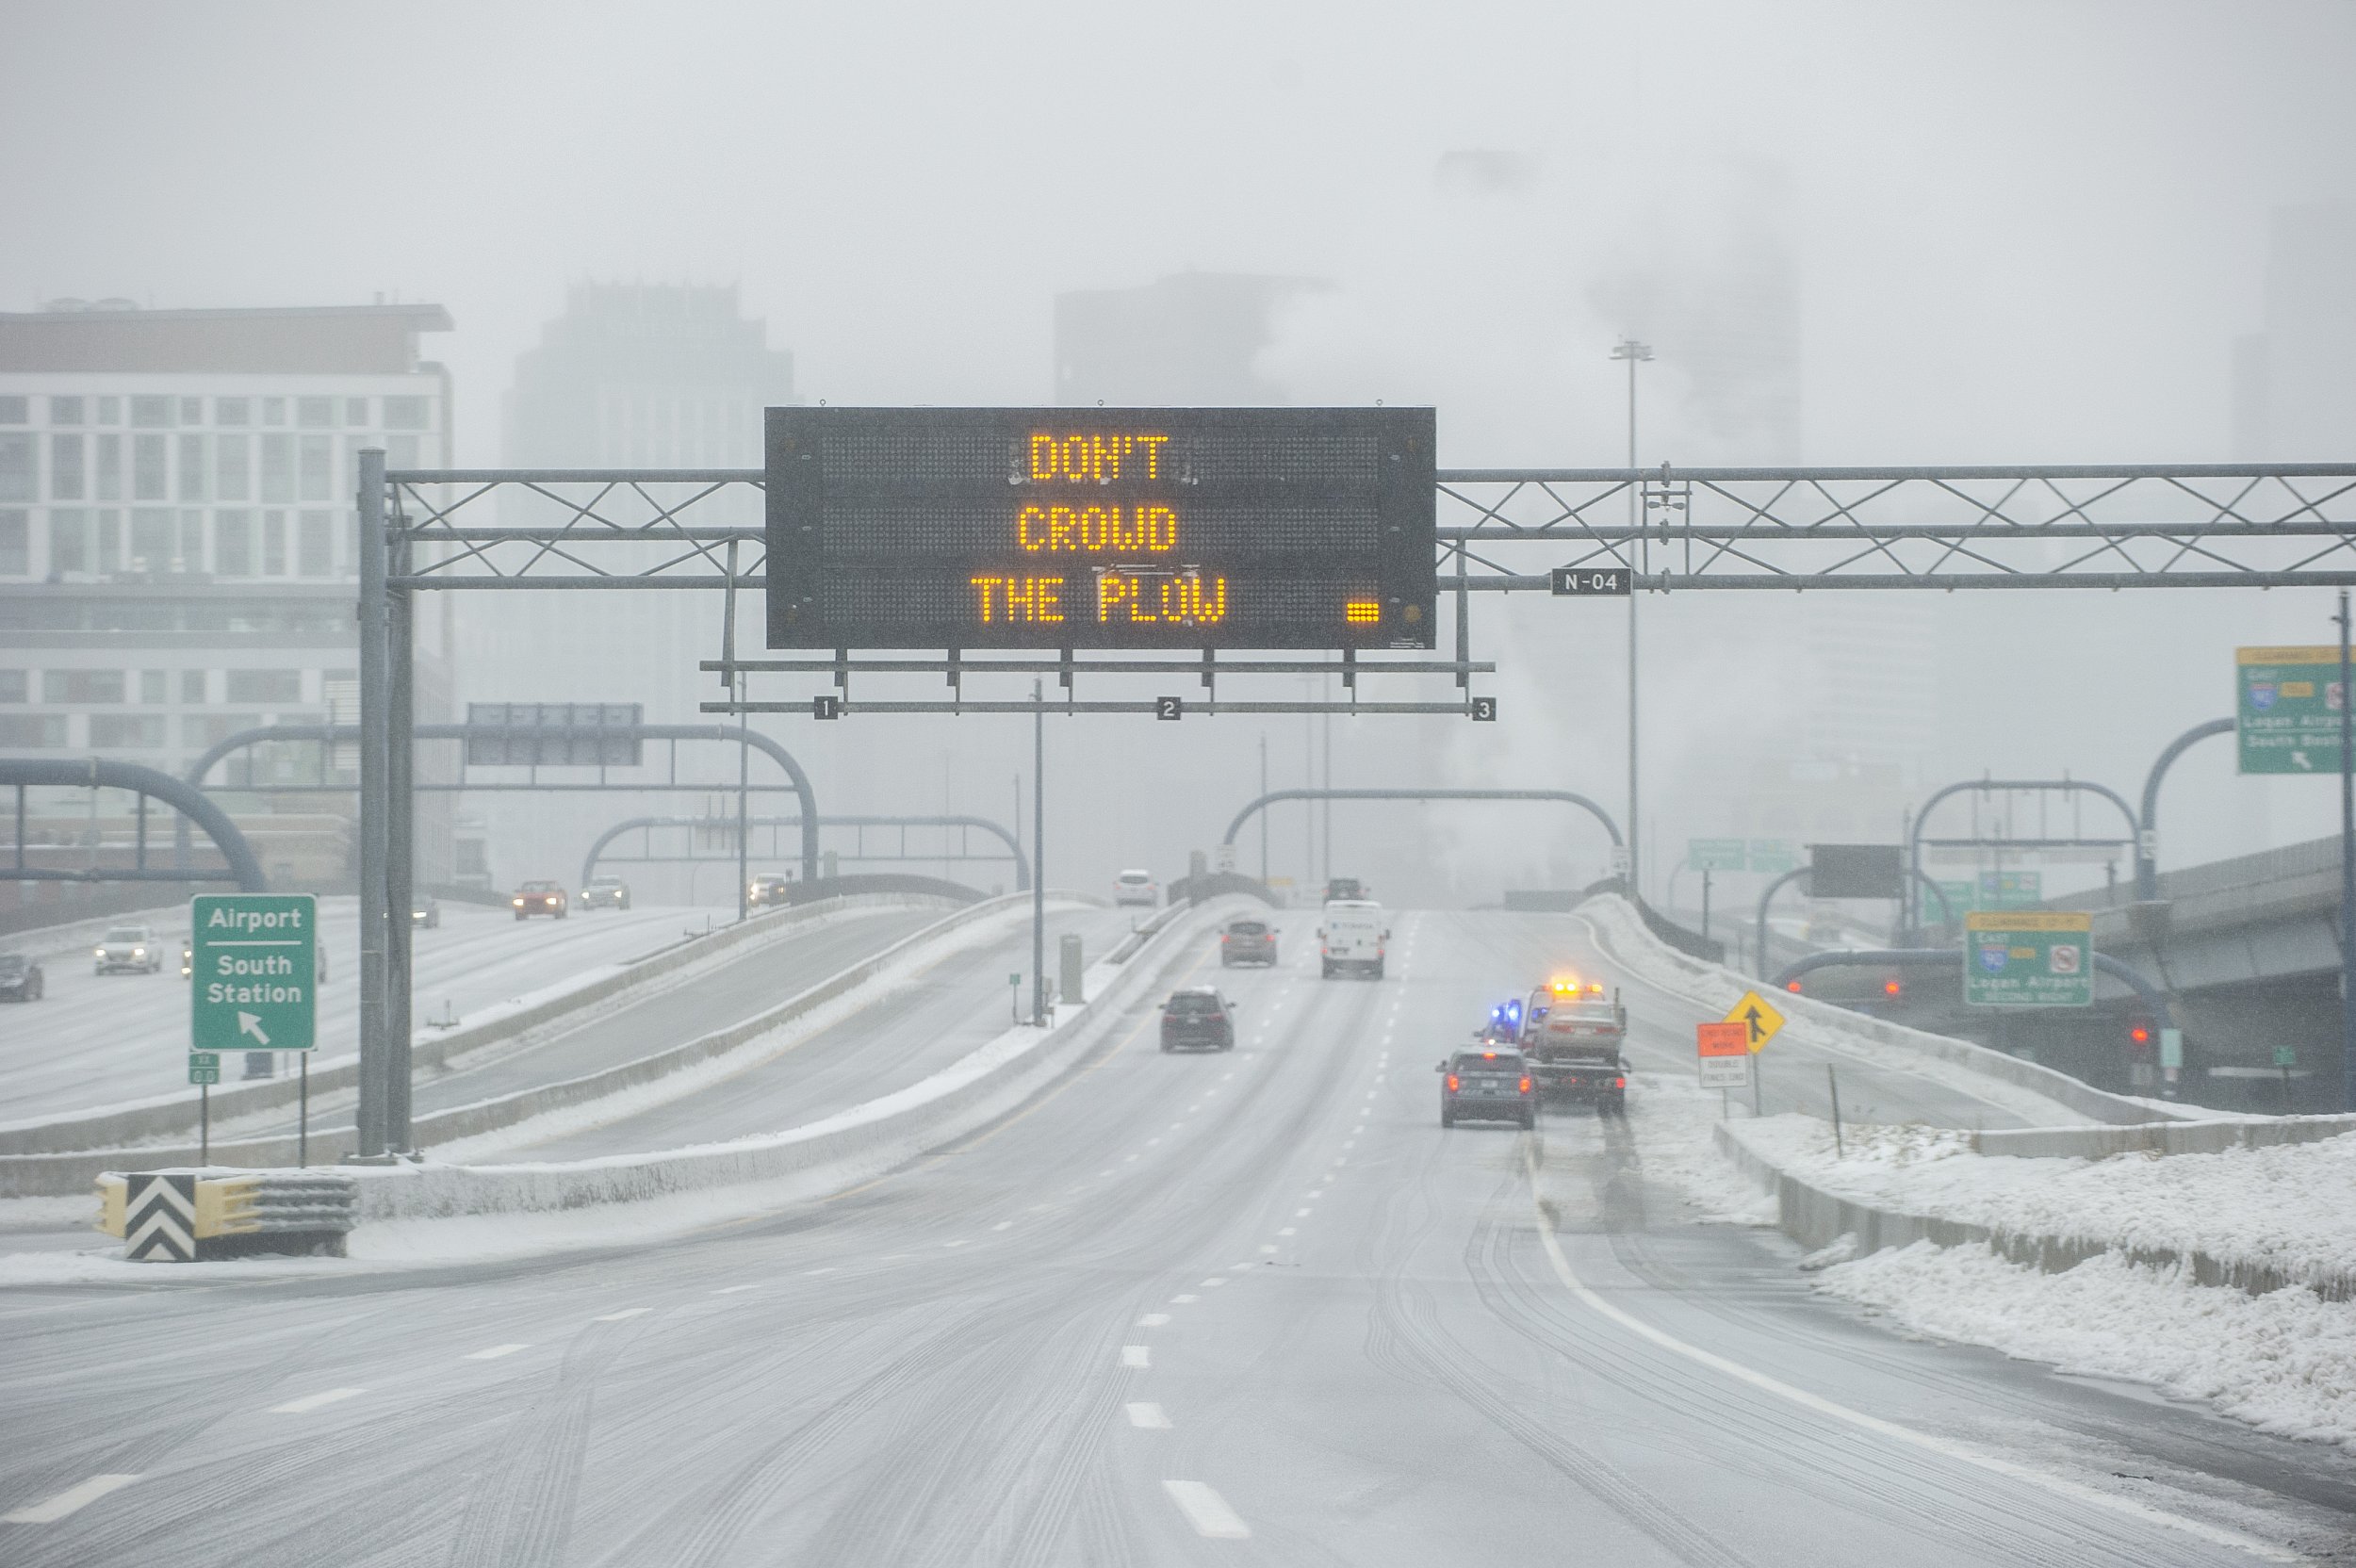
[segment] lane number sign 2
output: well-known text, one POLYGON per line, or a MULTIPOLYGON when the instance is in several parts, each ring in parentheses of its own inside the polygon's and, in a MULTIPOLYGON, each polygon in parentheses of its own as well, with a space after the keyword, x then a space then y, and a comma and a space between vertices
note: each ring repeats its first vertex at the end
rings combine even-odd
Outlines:
POLYGON ((1625 567, 1556 567, 1549 572, 1550 592, 1556 596, 1628 596, 1633 594, 1632 569, 1625 567))

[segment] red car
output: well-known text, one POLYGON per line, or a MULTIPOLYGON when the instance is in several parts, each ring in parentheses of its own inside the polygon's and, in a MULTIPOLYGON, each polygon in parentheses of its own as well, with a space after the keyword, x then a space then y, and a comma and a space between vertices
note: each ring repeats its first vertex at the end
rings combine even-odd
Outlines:
POLYGON ((551 881, 529 881, 522 885, 511 900, 515 919, 521 921, 535 915, 548 915, 559 920, 566 918, 568 910, 568 896, 560 885, 551 881))

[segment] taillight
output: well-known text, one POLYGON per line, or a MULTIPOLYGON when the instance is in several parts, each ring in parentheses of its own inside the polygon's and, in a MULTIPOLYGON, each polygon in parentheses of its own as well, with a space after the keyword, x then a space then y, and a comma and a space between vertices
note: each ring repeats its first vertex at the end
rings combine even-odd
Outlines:
POLYGON ((1532 1081, 1530 1077, 1525 1076, 1519 1080, 1519 1092, 1527 1094, 1532 1091, 1532 1081))
POLYGON ((1447 1091, 1453 1093, 1459 1089, 1460 1081, 1458 1075, 1451 1073, 1447 1076, 1445 1081, 1447 1091))
POLYGON ((1615 1077, 1614 1084, 1614 1088, 1625 1089, 1627 1083, 1625 1076, 1615 1077))

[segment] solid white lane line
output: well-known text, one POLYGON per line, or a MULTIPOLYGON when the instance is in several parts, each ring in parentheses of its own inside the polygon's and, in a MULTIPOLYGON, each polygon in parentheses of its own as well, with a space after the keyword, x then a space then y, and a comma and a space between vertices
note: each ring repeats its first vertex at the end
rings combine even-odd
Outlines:
POLYGON ((615 1312, 592 1317, 591 1322, 613 1322, 624 1320, 650 1313, 652 1309, 645 1307, 632 1307, 619 1310, 615 1312))
POLYGON ((1141 1345, 1125 1345, 1121 1348, 1121 1364, 1125 1368, 1146 1368, 1150 1366, 1150 1348, 1141 1345))
MULTIPOLYGON (((2299 1554, 2241 1532, 2168 1512, 2134 1498, 2106 1492, 2021 1464, 1965 1443, 1949 1440, 1857 1411, 1677 1338, 1623 1310, 1586 1286, 1574 1272, 1544 1211, 1537 1210, 1539 1236, 1554 1274, 1572 1295, 1596 1314, 1668 1351, 1820 1414, 1890 1439, 2045 1490, 2077 1504, 2099 1507, 2272 1561, 2296 1562, 2306 1560, 2299 1554)), ((1531 1191, 1535 1209, 1536 1164, 1530 1159, 1531 1191)))
POLYGON ((41 1502, 0 1515, 0 1522, 22 1524, 46 1524, 62 1519, 101 1497, 139 1478, 138 1474, 98 1474, 41 1502))
POLYGON ((1142 1315, 1137 1321, 1137 1326, 1152 1328, 1166 1325, 1170 1321, 1170 1315, 1164 1313, 1149 1313, 1142 1315))
POLYGON ((1160 1405, 1153 1402, 1135 1402, 1126 1404, 1127 1414, 1132 1427, 1143 1429, 1170 1429, 1171 1424, 1160 1405))
POLYGON ((464 1359, 481 1361, 499 1359, 529 1348, 529 1343, 505 1343, 465 1354, 464 1359))
POLYGON ((1171 1299, 1174 1304, 1191 1304, 1200 1300, 1200 1297, 1191 1293, 1183 1293, 1173 1297, 1171 1299))
POLYGON ((1199 1535, 1216 1539, 1248 1539, 1251 1529, 1215 1490, 1202 1482, 1179 1479, 1164 1479, 1163 1486, 1199 1535))
POLYGON ((364 1394, 367 1389, 355 1387, 343 1387, 303 1397, 269 1408, 268 1413, 303 1413, 364 1394))

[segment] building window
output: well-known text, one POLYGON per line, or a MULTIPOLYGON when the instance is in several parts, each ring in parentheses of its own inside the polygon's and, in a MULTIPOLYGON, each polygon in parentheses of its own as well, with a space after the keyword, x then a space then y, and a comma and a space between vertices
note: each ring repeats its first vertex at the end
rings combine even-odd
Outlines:
POLYGON ((250 514, 240 510, 225 510, 218 514, 215 526, 214 566, 216 575, 227 578, 244 578, 254 576, 253 528, 250 514))
POLYGON ((88 543, 86 515, 80 509, 53 509, 49 517, 50 568, 52 575, 87 572, 92 569, 88 543))
POLYGON ((207 442, 204 435, 185 434, 179 437, 179 487, 177 498, 183 501, 202 501, 207 498, 206 472, 207 442))
POLYGON ((122 468, 123 465, 123 437, 116 434, 102 434, 94 437, 93 449, 95 460, 95 498, 103 500, 119 500, 123 498, 122 468))
POLYGON ((30 434, 0 433, 0 501, 34 499, 37 476, 35 438, 30 434))
POLYGON ((61 748, 67 744, 66 721, 64 715, 0 715, 0 747, 18 748, 61 748))
POLYGON ((96 567, 101 575, 110 575, 122 570, 121 531, 121 512, 113 509, 102 509, 96 513, 95 537, 97 542, 96 567))
POLYGON ((331 514, 324 512, 303 512, 300 516, 298 575, 308 578, 326 578, 334 575, 334 545, 331 514))
POLYGON ((134 427, 150 428, 169 427, 172 422, 172 399, 159 396, 134 396, 129 399, 130 410, 130 422, 134 427))
POLYGON ((345 417, 344 422, 347 427, 365 427, 369 423, 368 413, 369 400, 364 397, 345 399, 345 417))
POLYGON ((215 423, 223 426, 244 426, 251 423, 251 399, 241 398, 220 398, 215 400, 215 423))
POLYGON ((414 434, 395 434, 387 437, 387 467, 398 470, 416 469, 421 466, 421 437, 414 434))
POLYGON ((204 524, 205 513, 189 509, 180 514, 179 547, 175 569, 193 573, 204 571, 205 528, 204 524))
POLYGON ((85 422, 85 399, 79 396, 54 396, 49 399, 50 420, 53 425, 79 426, 85 422))
POLYGON ((92 749, 160 749, 165 745, 166 721, 162 715, 134 715, 107 714, 91 716, 90 720, 90 743, 92 749))
POLYGON ((286 515, 283 512, 268 512, 263 515, 261 535, 262 547, 261 575, 275 578, 288 575, 286 515))
POLYGON ((85 437, 79 434, 56 434, 51 438, 51 493, 54 498, 63 499, 80 499, 86 497, 85 467, 85 437))
POLYGON ((123 424, 122 399, 117 396, 101 396, 96 400, 97 407, 96 424, 113 426, 123 424))
POLYGON ((217 498, 223 500, 245 500, 250 498, 250 437, 242 434, 224 434, 216 438, 215 491, 217 498))
POLYGON ((118 670, 49 670, 42 673, 42 700, 51 705, 83 706, 106 703, 123 703, 125 695, 124 673, 118 670))
POLYGON ((331 438, 324 436, 302 436, 300 440, 301 477, 300 498, 303 500, 326 500, 331 498, 333 491, 333 462, 331 438))
POLYGON ((190 749, 207 748, 240 731, 260 727, 259 714, 209 714, 183 716, 180 721, 182 746, 190 749))
POLYGON ((425 431, 428 427, 429 400, 421 396, 388 396, 384 400, 384 428, 390 431, 425 431))
POLYGON ((168 702, 168 672, 160 670, 145 670, 140 673, 140 702, 145 705, 160 706, 168 702))
POLYGON ((181 689, 180 699, 185 705, 203 705, 206 700, 206 673, 202 670, 183 670, 181 674, 181 689))
POLYGON ((295 499, 294 444, 297 438, 288 434, 271 433, 261 437, 261 462, 260 498, 265 501, 290 501, 295 499))
POLYGON ((29 543, 29 514, 22 510, 0 511, 0 576, 27 576, 31 572, 29 543))
POLYGON ((29 686, 28 672, 22 669, 0 668, 0 703, 23 704, 29 700, 29 686))
POLYGON ((296 399, 296 422, 303 428, 316 429, 330 428, 335 424, 335 400, 327 397, 304 397, 296 399))
POLYGON ((286 400, 281 397, 268 397, 261 400, 261 424, 278 428, 287 423, 286 400))
POLYGON ((133 510, 131 516, 130 565, 133 571, 155 575, 172 571, 176 531, 176 517, 171 510, 142 508, 133 510))
POLYGON ((167 498, 167 452, 165 437, 158 435, 139 435, 132 438, 133 453, 133 499, 155 500, 167 498))
POLYGON ((184 425, 200 425, 204 422, 202 399, 193 397, 187 397, 179 400, 179 422, 184 425))
POLYGON ((226 701, 232 704, 251 704, 290 706, 301 703, 302 672, 298 670, 231 670, 226 672, 226 701))
POLYGON ((0 396, 0 425, 24 425, 30 423, 29 398, 18 395, 0 396))

